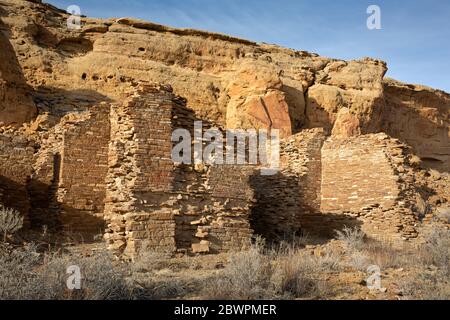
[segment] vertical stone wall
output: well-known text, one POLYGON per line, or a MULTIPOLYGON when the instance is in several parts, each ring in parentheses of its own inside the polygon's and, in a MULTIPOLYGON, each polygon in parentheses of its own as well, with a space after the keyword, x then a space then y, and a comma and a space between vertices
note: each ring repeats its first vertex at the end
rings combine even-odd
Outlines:
POLYGON ((412 186, 402 180, 399 173, 404 171, 405 160, 404 153, 404 145, 395 140, 391 139, 384 134, 377 134, 339 140, 333 139, 327 140, 322 150, 322 193, 321 210, 323 215, 328 215, 327 228, 339 228, 344 224, 348 226, 359 225, 370 236, 375 238, 396 239, 407 239, 416 237, 415 224, 417 222, 412 211, 414 193, 412 186))
POLYGON ((193 133, 194 121, 198 120, 192 111, 186 108, 184 100, 173 95, 171 88, 157 85, 143 85, 137 87, 124 104, 113 106, 111 112, 111 140, 108 159, 107 192, 105 211, 108 227, 105 237, 113 250, 122 252, 127 256, 132 256, 145 241, 147 246, 171 251, 180 250, 192 250, 196 252, 209 252, 227 250, 248 245, 252 234, 248 220, 250 190, 247 180, 251 172, 229 166, 214 167, 202 165, 174 164, 171 158, 172 145, 171 136, 174 129, 183 128, 193 133))
POLYGON ((300 233, 305 223, 308 228, 310 217, 320 213, 320 178, 321 161, 320 152, 325 136, 322 129, 305 130, 298 134, 282 141, 280 146, 281 164, 280 172, 272 176, 255 175, 250 182, 255 190, 256 196, 256 202, 252 210, 252 223, 257 233, 269 239, 275 239, 300 233))
POLYGON ((60 222, 65 230, 81 234, 88 240, 104 231, 103 210, 106 190, 105 179, 108 167, 108 145, 110 138, 109 105, 103 104, 94 108, 86 115, 84 120, 77 119, 72 122, 68 118, 65 124, 61 162, 58 191, 59 215, 60 222))
POLYGON ((396 182, 397 178, 381 145, 377 145, 375 140, 369 139, 364 139, 359 138, 351 141, 345 140, 333 140, 331 139, 326 142, 322 151, 322 162, 323 166, 322 171, 322 211, 329 212, 360 212, 363 208, 376 205, 385 208, 390 208, 394 203, 399 193, 399 189, 396 182))
POLYGON ((22 213, 28 225, 29 220, 30 202, 27 190, 27 184, 32 174, 32 166, 35 147, 33 143, 22 137, 12 134, 0 134, 0 203, 7 207, 13 208, 22 213))
POLYGON ((289 141, 285 148, 284 152, 288 155, 289 170, 294 173, 299 177, 299 208, 300 214, 298 218, 303 234, 315 234, 323 225, 324 221, 320 210, 321 198, 321 191, 322 168, 321 153, 322 147, 326 138, 326 135, 323 129, 313 129, 305 131, 300 135, 289 141))
POLYGON ((124 104, 111 106, 111 140, 108 159, 109 167, 107 178, 107 194, 105 208, 105 217, 108 223, 108 228, 105 237, 113 250, 120 251, 132 255, 144 240, 152 247, 164 248, 171 251, 175 250, 175 222, 171 208, 173 202, 172 195, 168 192, 173 189, 172 182, 174 178, 173 167, 170 155, 172 145, 170 140, 172 129, 171 123, 172 111, 172 96, 171 91, 161 87, 144 85, 138 88, 124 104))
POLYGON ((198 227, 196 235, 197 241, 208 241, 212 252, 217 252, 228 251, 234 249, 241 249, 249 246, 254 232, 250 219, 251 207, 253 206, 254 192, 250 182, 251 177, 260 172, 252 166, 248 165, 216 165, 210 167, 207 173, 207 177, 206 184, 211 203, 204 210, 202 220, 198 227))
POLYGON ((53 230, 60 227, 58 215, 59 211, 59 206, 57 203, 56 195, 58 188, 61 160, 60 153, 54 153, 48 150, 44 150, 40 149, 35 157, 33 165, 33 173, 27 187, 30 200, 30 204, 32 208, 30 215, 31 225, 36 228, 39 228, 45 226, 49 227, 53 230))

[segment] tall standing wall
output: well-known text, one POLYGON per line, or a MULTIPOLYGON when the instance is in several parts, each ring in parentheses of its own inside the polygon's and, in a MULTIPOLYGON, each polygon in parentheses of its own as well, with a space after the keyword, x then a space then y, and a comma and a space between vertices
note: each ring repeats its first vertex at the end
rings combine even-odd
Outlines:
POLYGON ((59 220, 65 230, 71 232, 80 234, 88 240, 104 232, 105 225, 103 215, 106 189, 105 178, 107 173, 108 145, 110 137, 109 106, 105 104, 94 108, 86 115, 86 119, 72 122, 67 121, 63 137, 63 146, 61 156, 61 163, 59 175, 58 195, 59 211, 59 220))
POLYGON ((125 103, 111 106, 111 141, 109 150, 105 215, 108 225, 105 237, 113 250, 121 252, 128 256, 133 256, 142 245, 169 251, 182 250, 193 250, 197 252, 212 252, 239 248, 249 244, 253 233, 248 222, 250 191, 247 177, 253 172, 244 168, 203 166, 184 164, 174 164, 171 157, 173 144, 171 138, 173 130, 180 128, 186 129, 192 133, 194 121, 198 120, 192 111, 186 108, 185 101, 174 96, 169 88, 156 85, 139 85, 125 103))

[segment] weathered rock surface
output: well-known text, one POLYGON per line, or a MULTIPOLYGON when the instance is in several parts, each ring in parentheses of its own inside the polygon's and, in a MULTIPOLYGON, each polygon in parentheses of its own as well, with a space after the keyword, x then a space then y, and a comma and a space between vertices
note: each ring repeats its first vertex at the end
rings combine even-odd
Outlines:
POLYGON ((32 94, 40 112, 65 113, 103 101, 124 99, 131 82, 144 80, 170 84, 176 94, 185 97, 198 116, 231 128, 280 128, 282 136, 288 136, 306 128, 323 127, 331 134, 341 108, 347 108, 353 117, 338 124, 339 131, 350 131, 356 135, 384 131, 412 145, 421 158, 440 170, 448 170, 450 162, 448 119, 449 115, 449 94, 422 87, 407 85, 383 79, 387 69, 385 62, 366 58, 355 61, 345 61, 321 57, 316 54, 257 43, 224 35, 188 29, 176 29, 132 18, 110 19, 106 20, 83 18, 81 30, 69 30, 66 25, 68 15, 63 11, 37 1, 2 0, 1 5, 1 34, 2 50, 0 85, 1 99, 0 122, 18 124, 31 120, 36 111, 28 94, 32 94))
POLYGON ((19 126, 23 123, 32 120, 36 113, 36 108, 30 95, 30 91, 23 76, 21 68, 16 57, 16 53, 10 43, 8 37, 9 31, 1 21, 1 10, 0 12, 0 98, 0 125, 10 125, 19 126))
MULTIPOLYGON (((130 81, 145 80, 171 84, 176 94, 186 97, 190 106, 201 116, 231 127, 270 127, 279 128, 287 135, 309 127, 324 127, 331 130, 340 108, 346 107, 359 119, 362 133, 378 132, 385 109, 385 89, 383 77, 387 69, 384 62, 367 58, 356 61, 344 61, 320 57, 315 54, 278 47, 195 30, 175 29, 144 21, 128 18, 103 20, 83 18, 81 31, 68 30, 66 26, 67 14, 48 5, 27 1, 7 0, 2 5, 4 25, 11 29, 10 40, 25 78, 29 84, 39 91, 46 88, 82 91, 82 95, 96 100, 121 98, 130 81)), ((441 113, 447 110, 440 108, 441 113)))
POLYGON ((413 147, 414 152, 421 158, 424 165, 442 171, 450 172, 450 95, 444 92, 427 87, 418 85, 407 85, 391 79, 387 79, 384 83, 384 87, 386 106, 385 112, 383 114, 382 130, 392 136, 400 139, 413 147))

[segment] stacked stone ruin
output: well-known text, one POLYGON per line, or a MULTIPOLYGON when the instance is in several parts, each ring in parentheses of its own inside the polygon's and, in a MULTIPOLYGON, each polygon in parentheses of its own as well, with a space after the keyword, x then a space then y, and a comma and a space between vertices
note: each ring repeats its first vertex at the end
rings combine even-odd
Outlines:
POLYGON ((304 130, 283 140, 281 144, 281 169, 276 175, 262 176, 257 165, 231 165, 175 164, 170 157, 173 146, 171 136, 174 129, 183 128, 192 132, 194 121, 199 120, 183 99, 174 95, 170 86, 145 83, 134 86, 125 102, 101 103, 85 112, 65 117, 55 129, 55 136, 39 148, 32 143, 7 132, 0 135, 0 202, 17 209, 24 214, 32 227, 50 225, 68 232, 81 233, 86 241, 97 239, 101 234, 114 252, 130 257, 143 245, 175 252, 213 253, 245 248, 257 234, 272 240, 295 234, 329 235, 345 226, 360 226, 370 237, 394 241, 412 240, 417 237, 418 218, 414 211, 415 189, 406 146, 384 134, 361 135, 349 138, 330 138, 322 128, 304 130))

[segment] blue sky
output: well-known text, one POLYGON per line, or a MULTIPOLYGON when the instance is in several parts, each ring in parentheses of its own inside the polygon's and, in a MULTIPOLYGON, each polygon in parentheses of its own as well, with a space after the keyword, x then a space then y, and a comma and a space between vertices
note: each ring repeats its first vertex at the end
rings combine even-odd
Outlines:
POLYGON ((114 0, 48 0, 51 4, 64 9, 73 4, 80 6, 82 14, 93 17, 107 18, 112 17, 134 17, 176 27, 199 29, 223 33, 259 42, 271 43, 300 50, 305 50, 329 57, 345 59, 355 59, 367 56, 379 58, 387 62, 389 69, 388 76, 405 82, 423 84, 450 92, 450 1, 446 0, 265 0, 131 0, 124 1, 114 0), (366 8, 371 4, 378 5, 381 9, 382 30, 369 30, 366 25, 367 16, 366 8))

